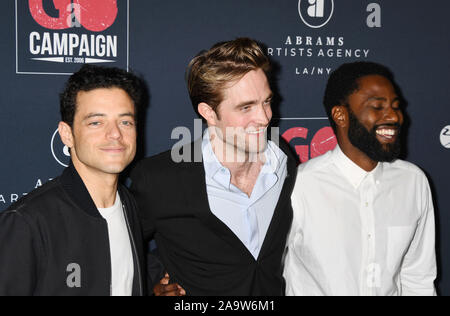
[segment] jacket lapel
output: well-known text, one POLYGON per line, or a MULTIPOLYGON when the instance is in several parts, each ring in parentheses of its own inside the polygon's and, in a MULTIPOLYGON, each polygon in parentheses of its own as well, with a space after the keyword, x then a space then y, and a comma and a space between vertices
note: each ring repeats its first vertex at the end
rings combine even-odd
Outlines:
MULTIPOLYGON (((241 252, 253 260, 255 259, 238 237, 218 218, 211 212, 207 192, 205 174, 203 162, 196 162, 192 160, 194 162, 182 162, 182 178, 185 196, 185 202, 189 209, 193 211, 195 216, 216 235, 236 249, 240 249, 241 252)), ((192 157, 194 154, 195 147, 200 146, 196 149, 201 151, 201 139, 189 145, 194 147, 192 151, 192 157)))
POLYGON ((290 226, 292 222, 293 212, 291 207, 286 207, 288 203, 291 203, 291 196, 296 179, 297 167, 297 161, 295 157, 292 153, 289 146, 281 138, 280 143, 280 147, 287 156, 287 175, 278 201, 270 224, 263 243, 261 250, 259 254, 259 258, 265 255, 271 248, 273 242, 280 239, 282 233, 284 233, 286 238, 289 231, 280 232, 279 227, 282 223, 288 221, 290 226))
MULTIPOLYGON (((192 162, 183 162, 181 179, 182 178, 185 195, 184 200, 189 209, 193 210, 196 217, 200 219, 206 227, 210 229, 223 240, 235 248, 246 254, 251 260, 255 260, 253 256, 237 236, 219 219, 211 212, 207 194, 204 166, 202 162, 195 162, 194 157, 195 148, 201 152, 201 139, 191 144, 192 162)), ((287 175, 273 216, 259 255, 259 259, 269 250, 272 243, 280 238, 280 233, 278 229, 281 223, 288 221, 290 225, 292 221, 292 208, 286 208, 286 204, 290 203, 293 189, 296 177, 297 162, 288 145, 282 139, 279 146, 288 157, 287 168, 287 175)), ((285 234, 287 238, 288 230, 285 234)))
POLYGON ((60 178, 60 181, 64 189, 74 203, 83 211, 89 215, 96 218, 103 219, 95 205, 83 181, 78 173, 72 163, 66 168, 60 178))

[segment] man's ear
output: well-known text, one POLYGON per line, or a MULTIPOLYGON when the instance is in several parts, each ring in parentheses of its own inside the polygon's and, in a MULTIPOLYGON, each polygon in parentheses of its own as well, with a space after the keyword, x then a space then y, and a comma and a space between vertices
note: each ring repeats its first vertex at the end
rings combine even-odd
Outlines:
POLYGON ((348 127, 349 123, 349 119, 348 110, 346 106, 341 105, 339 106, 334 106, 332 109, 332 117, 337 127, 344 128, 348 127))
POLYGON ((67 123, 61 121, 58 126, 58 130, 60 137, 62 141, 68 148, 72 148, 74 144, 72 129, 67 123))
POLYGON ((209 126, 215 126, 218 119, 217 115, 211 106, 210 106, 206 103, 203 102, 198 105, 198 112, 207 122, 209 126))

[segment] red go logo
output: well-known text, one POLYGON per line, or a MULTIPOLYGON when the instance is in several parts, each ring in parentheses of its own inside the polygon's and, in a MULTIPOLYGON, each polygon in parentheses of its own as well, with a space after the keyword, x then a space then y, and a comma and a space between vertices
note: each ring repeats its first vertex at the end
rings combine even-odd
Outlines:
POLYGON ((55 18, 48 15, 45 11, 43 5, 43 0, 29 0, 29 7, 32 16, 37 23, 43 27, 54 30, 61 30, 70 28, 83 26, 87 30, 95 32, 101 32, 107 29, 114 24, 118 13, 117 0, 53 0, 54 7, 59 11, 59 17, 55 18))
MULTIPOLYGON (((324 154, 329 151, 334 149, 337 144, 337 140, 335 135, 331 127, 324 127, 317 132, 312 139, 310 146, 304 145, 295 146, 296 151, 299 156, 301 162, 303 163, 311 159, 324 154)), ((289 144, 293 139, 298 138, 307 139, 308 135, 308 129, 301 127, 295 127, 288 130, 283 134, 283 137, 289 144)))

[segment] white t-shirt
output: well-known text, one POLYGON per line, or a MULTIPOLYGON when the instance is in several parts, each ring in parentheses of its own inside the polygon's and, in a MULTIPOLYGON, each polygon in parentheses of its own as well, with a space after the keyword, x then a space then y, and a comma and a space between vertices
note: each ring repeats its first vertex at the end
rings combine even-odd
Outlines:
POLYGON ((133 257, 129 235, 122 205, 119 194, 117 193, 115 204, 112 207, 103 209, 98 209, 103 218, 107 221, 109 235, 111 258, 112 277, 111 282, 111 296, 131 296, 134 276, 134 264, 133 257))

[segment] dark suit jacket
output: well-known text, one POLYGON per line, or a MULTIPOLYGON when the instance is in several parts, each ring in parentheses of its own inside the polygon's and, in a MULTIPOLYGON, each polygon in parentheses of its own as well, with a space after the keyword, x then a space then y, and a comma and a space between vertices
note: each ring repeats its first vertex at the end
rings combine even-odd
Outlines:
MULTIPOLYGON (((288 233, 292 220, 291 195, 296 176, 296 160, 290 151, 287 144, 283 142, 279 145, 288 157, 288 174, 257 261, 236 235, 210 211, 207 193, 203 162, 173 162, 170 151, 145 159, 139 163, 132 173, 132 181, 131 190, 139 205, 145 238, 149 240, 155 238, 162 261, 173 282, 179 283, 186 291, 188 295, 199 296, 211 295, 218 296, 284 296, 284 281, 282 277, 282 258, 288 233)), ((188 145, 194 155, 193 149, 201 150, 201 140, 188 145)))

